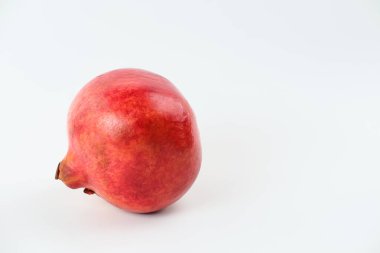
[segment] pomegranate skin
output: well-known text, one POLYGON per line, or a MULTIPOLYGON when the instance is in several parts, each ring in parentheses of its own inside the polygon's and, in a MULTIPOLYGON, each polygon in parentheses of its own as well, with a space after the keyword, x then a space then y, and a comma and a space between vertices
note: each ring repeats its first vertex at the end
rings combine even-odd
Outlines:
POLYGON ((96 77, 81 89, 71 105, 68 116, 68 126, 69 148, 65 157, 60 163, 57 169, 56 178, 61 180, 70 188, 85 188, 85 193, 90 194, 95 193, 110 203, 125 210, 138 213, 145 213, 154 212, 166 207, 180 198, 191 186, 198 175, 201 164, 201 145, 195 117, 189 104, 172 83, 163 77, 147 71, 136 69, 118 69, 96 77))

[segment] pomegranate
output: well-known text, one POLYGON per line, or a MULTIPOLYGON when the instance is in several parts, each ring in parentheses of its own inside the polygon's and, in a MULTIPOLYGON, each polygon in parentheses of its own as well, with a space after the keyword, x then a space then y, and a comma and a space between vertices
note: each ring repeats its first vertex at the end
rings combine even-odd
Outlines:
POLYGON ((60 179, 70 188, 84 188, 84 192, 88 194, 96 194, 110 203, 125 210, 140 213, 154 212, 166 207, 180 198, 190 188, 197 176, 201 165, 201 148, 199 135, 194 115, 188 103, 171 82, 159 75, 147 71, 136 69, 118 69, 98 76, 82 88, 71 105, 68 116, 68 127, 69 147, 65 158, 60 162, 56 171, 56 179, 60 179))

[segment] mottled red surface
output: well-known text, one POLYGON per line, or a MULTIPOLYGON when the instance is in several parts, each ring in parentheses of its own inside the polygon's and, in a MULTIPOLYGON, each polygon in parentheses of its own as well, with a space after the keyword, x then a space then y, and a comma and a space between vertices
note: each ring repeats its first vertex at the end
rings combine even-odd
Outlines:
POLYGON ((143 213, 156 211, 170 205, 182 196, 190 187, 198 174, 201 162, 201 151, 199 135, 193 113, 188 103, 174 86, 166 79, 150 72, 136 69, 122 69, 109 72, 94 79, 81 90, 71 106, 68 119, 69 149, 65 158, 59 165, 57 177, 71 188, 87 188, 87 194, 92 191, 114 205, 126 210, 143 213))

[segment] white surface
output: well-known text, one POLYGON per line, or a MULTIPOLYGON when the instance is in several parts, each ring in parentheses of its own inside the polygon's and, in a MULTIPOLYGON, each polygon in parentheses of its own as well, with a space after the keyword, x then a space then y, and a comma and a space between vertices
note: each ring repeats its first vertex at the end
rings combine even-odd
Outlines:
POLYGON ((380 17, 380 4, 376 0, 268 1, 26 1, 6 0, 0 2, 0 153, 0 252, 225 252, 346 252, 380 252, 380 17), (170 79, 188 99, 197 115, 203 143, 203 165, 198 179, 186 196, 170 208, 154 215, 135 215, 116 209, 97 197, 83 194, 81 190, 73 191, 54 179, 55 168, 66 152, 66 113, 75 93, 90 79, 106 71, 122 67, 138 67, 156 72, 170 79))

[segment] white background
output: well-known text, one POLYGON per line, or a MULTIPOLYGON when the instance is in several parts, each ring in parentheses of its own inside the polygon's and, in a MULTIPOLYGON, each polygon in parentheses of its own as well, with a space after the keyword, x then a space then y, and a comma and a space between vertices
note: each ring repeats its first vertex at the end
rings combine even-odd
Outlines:
POLYGON ((379 253, 380 249, 380 5, 378 0, 258 1, 61 1, 36 0, 31 1, 1 0, 0 8, 0 252, 225 252, 312 252, 379 253), (84 195, 81 190, 72 190, 54 179, 56 165, 64 156, 67 148, 66 127, 67 110, 77 91, 92 78, 104 72, 121 67, 138 67, 158 73, 174 82, 191 104, 197 116, 203 143, 203 162, 200 175, 190 191, 180 201, 163 211, 153 215, 135 215, 115 208, 96 196, 84 195))

